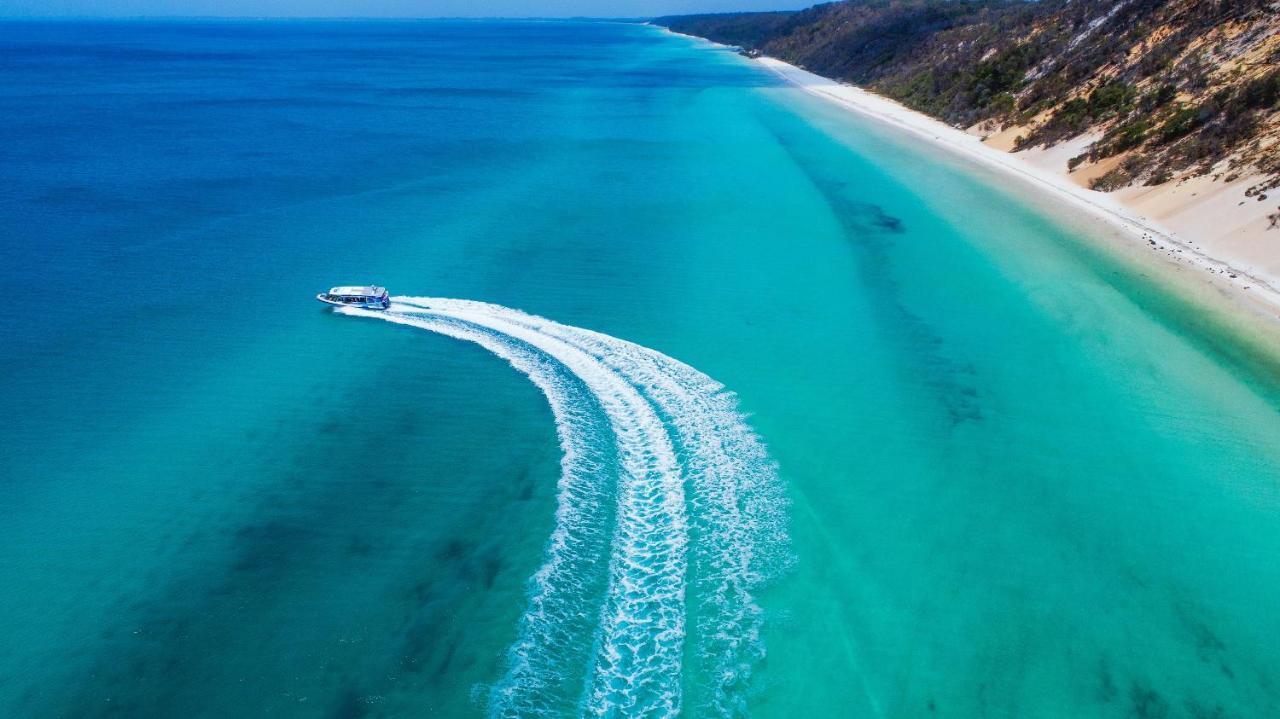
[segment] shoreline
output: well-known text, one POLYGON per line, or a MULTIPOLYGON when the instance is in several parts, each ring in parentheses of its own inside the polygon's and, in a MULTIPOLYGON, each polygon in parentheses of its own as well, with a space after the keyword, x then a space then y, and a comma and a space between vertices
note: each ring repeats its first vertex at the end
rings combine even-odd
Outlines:
MULTIPOLYGON (((1204 249, 1204 244, 1140 215, 1114 197, 1076 185, 1067 174, 1039 166, 1027 159, 984 143, 980 137, 908 108, 895 101, 863 89, 821 76, 772 57, 763 56, 753 59, 768 71, 795 87, 848 111, 892 126, 929 142, 935 147, 1016 178, 1026 185, 1102 221, 1121 233, 1134 250, 1144 248, 1174 270, 1188 266, 1203 273, 1204 280, 1236 303, 1274 322, 1280 322, 1280 278, 1254 269, 1247 270, 1204 249)), ((1279 233, 1276 239, 1280 250, 1279 233)))
MULTIPOLYGON (((1276 263, 1278 272, 1247 268, 1205 248, 1206 242, 1147 218, 1119 198, 1126 194, 1138 201, 1163 188, 1128 188, 1109 195, 1080 186, 1065 170, 1060 172, 1044 164, 1044 156, 1062 145, 1017 154, 988 143, 982 137, 950 125, 873 92, 822 76, 767 55, 749 59, 786 83, 845 110, 924 139, 940 149, 1016 179, 1045 198, 1082 211, 1120 234, 1127 247, 1117 247, 1115 242, 1100 237, 1094 240, 1110 252, 1128 250, 1137 261, 1140 256, 1166 270, 1177 271, 1188 267, 1204 274, 1199 278, 1226 301, 1267 322, 1272 329, 1280 327, 1280 262, 1276 263)), ((667 33, 716 48, 738 50, 732 46, 658 26, 653 26, 667 33)), ((1205 217, 1214 207, 1184 209, 1198 227, 1213 222, 1205 217)), ((1169 194, 1180 192, 1183 183, 1179 182, 1169 187, 1169 194)), ((1196 279, 1182 275, 1180 284, 1193 285, 1196 279)), ((1276 255, 1280 257, 1280 232, 1275 233, 1276 255)))

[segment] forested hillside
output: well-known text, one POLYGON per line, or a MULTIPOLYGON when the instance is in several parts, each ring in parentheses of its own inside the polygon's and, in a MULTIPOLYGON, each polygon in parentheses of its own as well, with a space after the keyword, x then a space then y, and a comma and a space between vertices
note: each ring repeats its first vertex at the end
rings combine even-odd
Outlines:
POLYGON ((654 21, 671 29, 773 56, 821 74, 866 87, 955 125, 992 133, 1013 128, 1016 150, 1086 136, 1090 141, 1070 164, 1098 163, 1100 170, 1091 184, 1106 191, 1136 182, 1155 184, 1194 174, 1262 174, 1250 194, 1259 194, 1280 182, 1280 1, 1266 0, 855 0, 816 6, 804 11, 670 17, 654 21))

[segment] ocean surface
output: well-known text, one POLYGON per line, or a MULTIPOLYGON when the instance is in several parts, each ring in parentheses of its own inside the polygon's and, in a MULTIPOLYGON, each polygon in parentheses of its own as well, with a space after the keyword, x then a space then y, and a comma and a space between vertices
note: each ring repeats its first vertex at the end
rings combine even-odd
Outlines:
POLYGON ((903 136, 819 103, 728 51, 640 25, 573 22, 196 22, 0 23, 0 417, 0 717, 746 716, 1239 718, 1280 716, 1280 377, 1267 353, 1199 298, 1175 295, 1151 267, 1098 249, 1103 231, 903 136), (337 312, 315 303, 314 293, 341 283, 382 283, 397 297, 391 313, 337 312))

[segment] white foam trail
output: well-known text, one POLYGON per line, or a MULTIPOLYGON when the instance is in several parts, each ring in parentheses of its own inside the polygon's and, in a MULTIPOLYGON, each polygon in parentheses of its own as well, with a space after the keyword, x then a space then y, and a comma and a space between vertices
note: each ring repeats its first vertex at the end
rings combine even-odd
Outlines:
POLYGON ((654 351, 589 331, 577 330, 569 341, 591 353, 639 386, 648 387, 646 393, 672 425, 692 489, 690 503, 698 540, 693 546, 698 596, 706 605, 699 614, 699 650, 715 677, 709 701, 716 714, 740 716, 745 713, 743 686, 750 677, 752 665, 764 655, 761 637, 762 612, 752 592, 786 561, 785 511, 787 504, 773 464, 761 442, 738 411, 735 398, 718 383, 689 366, 654 351))
POLYGON ((600 528, 601 462, 582 462, 589 445, 581 438, 589 431, 580 400, 572 400, 561 367, 584 385, 606 417, 616 445, 616 524, 610 549, 608 587, 599 615, 594 658, 588 662, 580 711, 587 715, 672 716, 681 710, 687 552, 686 487, 697 541, 692 550, 694 591, 703 604, 695 632, 697 656, 713 678, 703 701, 716 715, 739 715, 745 712, 743 687, 764 648, 759 636, 762 612, 751 593, 785 557, 785 499, 768 454, 721 385, 689 366, 639 345, 495 305, 462 300, 396 297, 390 312, 343 311, 419 327, 481 344, 529 376, 550 400, 564 453, 555 531, 544 563, 531 582, 531 599, 508 659, 508 673, 491 695, 491 713, 496 716, 534 715, 552 707, 545 693, 551 680, 564 678, 554 658, 559 647, 557 626, 576 615, 564 587, 573 586, 592 542, 608 531, 600 528))

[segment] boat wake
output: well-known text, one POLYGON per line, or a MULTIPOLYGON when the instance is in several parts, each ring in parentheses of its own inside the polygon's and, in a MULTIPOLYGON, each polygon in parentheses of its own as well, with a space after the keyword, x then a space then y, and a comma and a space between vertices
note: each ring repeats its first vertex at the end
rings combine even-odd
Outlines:
POLYGON ((381 319, 476 343, 508 362, 540 388, 550 404, 563 454, 554 529, 541 566, 530 579, 528 603, 507 656, 505 674, 489 690, 490 716, 670 716, 693 704, 704 714, 743 715, 751 671, 763 656, 762 611, 753 593, 787 560, 786 500, 772 460, 737 408, 735 398, 713 379, 659 352, 615 338, 492 304, 439 298, 395 297, 385 313, 338 307, 337 312, 381 319))

